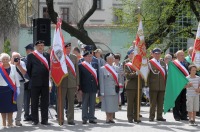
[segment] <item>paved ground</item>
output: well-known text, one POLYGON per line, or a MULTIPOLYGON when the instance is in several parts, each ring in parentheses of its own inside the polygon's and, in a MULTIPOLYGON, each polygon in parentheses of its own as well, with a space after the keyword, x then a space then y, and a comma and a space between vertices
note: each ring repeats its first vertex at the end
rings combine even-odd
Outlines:
MULTIPOLYGON (((52 109, 50 109, 50 112, 53 117, 48 121, 53 125, 49 126, 45 126, 40 124, 36 126, 32 126, 30 122, 22 122, 24 126, 20 127, 8 128, 4 129, 0 129, 0 131, 5 132, 31 132, 29 131, 38 132, 46 132, 44 131, 53 132, 58 132, 63 131, 70 132, 68 131, 75 132, 86 132, 90 131, 94 132, 134 132, 132 131, 139 132, 166 132, 164 131, 173 132, 191 132, 191 131, 195 132, 199 132, 200 131, 200 119, 198 116, 196 121, 199 126, 193 127, 195 126, 189 126, 187 121, 182 121, 178 122, 173 119, 173 116, 171 112, 170 112, 163 116, 167 119, 167 122, 149 122, 148 120, 149 112, 148 114, 149 108, 150 107, 142 107, 141 109, 141 113, 143 117, 141 118, 142 122, 138 124, 136 123, 131 124, 127 122, 126 113, 126 106, 123 106, 121 111, 120 109, 120 111, 116 113, 116 123, 111 125, 105 123, 105 114, 99 109, 97 109, 95 114, 98 120, 97 119, 98 124, 94 125, 92 124, 82 125, 81 116, 81 110, 79 109, 75 109, 75 121, 76 125, 74 126, 70 126, 65 122, 64 126, 59 126, 55 118, 55 111, 52 109)), ((2 124, 2 120, 0 118, 0 127, 2 127, 1 124, 2 124)), ((16 114, 15 112, 14 117, 16 114)))

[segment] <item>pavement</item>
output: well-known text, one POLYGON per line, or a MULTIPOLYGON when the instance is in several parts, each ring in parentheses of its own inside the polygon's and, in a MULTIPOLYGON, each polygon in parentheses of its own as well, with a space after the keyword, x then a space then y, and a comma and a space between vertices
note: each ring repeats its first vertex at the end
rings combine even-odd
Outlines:
MULTIPOLYGON (((126 111, 127 107, 126 106, 122 106, 122 110, 118 111, 115 115, 116 119, 115 120, 115 124, 106 124, 105 121, 105 113, 100 110, 101 109, 96 109, 95 114, 97 118, 97 124, 88 124, 84 125, 82 124, 81 115, 81 109, 77 108, 75 108, 75 121, 76 125, 72 126, 68 125, 66 120, 63 126, 59 126, 57 121, 55 117, 56 113, 54 109, 52 108, 49 109, 49 120, 50 126, 41 125, 40 122, 37 126, 33 126, 32 127, 31 122, 26 122, 24 121, 20 122, 24 125, 22 127, 18 127, 14 126, 13 128, 2 128, 2 121, 0 117, 0 132, 48 132, 59 132, 63 131, 70 132, 119 132, 134 132, 132 131, 139 132, 200 132, 200 117, 197 117, 196 122, 199 126, 190 126, 188 125, 188 121, 176 121, 174 120, 172 112, 170 112, 166 113, 163 117, 168 121, 164 122, 149 122, 148 118, 149 116, 149 107, 145 106, 141 106, 141 113, 143 117, 141 118, 142 122, 140 123, 128 123, 127 120, 126 111)), ((16 115, 16 112, 15 112, 13 117, 17 116, 16 115)))

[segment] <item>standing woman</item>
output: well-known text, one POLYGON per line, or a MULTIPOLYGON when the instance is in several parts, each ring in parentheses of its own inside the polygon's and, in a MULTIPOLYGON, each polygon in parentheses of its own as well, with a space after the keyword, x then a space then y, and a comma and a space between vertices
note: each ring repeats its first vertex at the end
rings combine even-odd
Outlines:
POLYGON ((17 100, 17 91, 19 94, 19 89, 16 89, 20 87, 19 79, 18 78, 16 68, 14 65, 10 64, 9 65, 10 60, 10 56, 8 54, 4 53, 2 53, 0 57, 1 62, 0 65, 0 112, 2 116, 3 127, 6 127, 6 118, 8 123, 7 125, 8 127, 12 127, 13 126, 12 121, 13 112, 17 111, 16 98, 17 100))
MULTIPOLYGON (((104 67, 103 65, 100 70, 100 92, 102 97, 102 101, 101 110, 106 112, 106 123, 115 123, 113 120, 113 114, 118 111, 118 93, 117 93, 115 88, 117 84, 119 87, 119 82, 121 82, 121 79, 118 73, 119 73, 119 68, 115 66, 113 66, 114 59, 114 55, 111 53, 109 53, 105 55, 105 59, 106 63, 104 67)), ((121 84, 120 85, 121 87, 121 84)))

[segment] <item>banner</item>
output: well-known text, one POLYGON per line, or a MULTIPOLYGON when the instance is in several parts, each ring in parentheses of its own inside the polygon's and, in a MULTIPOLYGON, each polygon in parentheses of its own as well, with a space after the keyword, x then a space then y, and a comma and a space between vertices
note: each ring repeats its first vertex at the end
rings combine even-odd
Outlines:
POLYGON ((51 76, 54 82, 57 86, 59 86, 63 78, 68 75, 68 71, 65 58, 66 54, 66 53, 64 45, 64 39, 62 34, 61 27, 62 22, 61 19, 59 19, 56 26, 54 34, 53 44, 51 54, 51 76))
POLYGON ((148 61, 146 55, 146 49, 144 37, 142 22, 142 20, 139 20, 139 25, 136 37, 135 44, 133 45, 135 48, 134 53, 134 57, 132 63, 134 67, 139 73, 145 81, 146 83, 147 81, 148 74, 149 72, 148 65, 148 61))
POLYGON ((196 38, 194 43, 194 47, 192 55, 192 61, 196 66, 199 71, 200 69, 200 23, 199 23, 197 31, 196 38))

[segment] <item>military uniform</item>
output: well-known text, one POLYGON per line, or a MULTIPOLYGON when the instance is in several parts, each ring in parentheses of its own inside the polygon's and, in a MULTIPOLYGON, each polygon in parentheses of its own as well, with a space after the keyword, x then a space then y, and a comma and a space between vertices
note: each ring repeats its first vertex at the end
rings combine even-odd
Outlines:
MULTIPOLYGON (((75 55, 71 54, 68 55, 70 59, 74 65, 75 70, 76 74, 76 76, 73 75, 71 70, 70 70, 69 66, 67 66, 68 70, 68 76, 64 78, 63 79, 61 83, 62 95, 62 106, 61 111, 62 109, 62 114, 63 115, 64 115, 64 105, 65 100, 68 101, 67 105, 68 105, 67 115, 68 123, 70 123, 74 122, 74 101, 75 93, 77 89, 77 86, 79 86, 79 72, 77 58, 75 55), (67 97, 67 100, 66 99, 67 97)), ((63 116, 62 115, 62 118, 61 119, 63 123, 64 121, 64 116, 63 116)), ((59 109, 58 111, 58 117, 60 116, 59 109)), ((58 99, 58 96, 57 97, 58 99)))
MULTIPOLYGON (((126 80, 125 89, 126 87, 127 101, 127 117, 129 122, 131 123, 133 120, 134 118, 134 121, 137 121, 137 100, 138 96, 137 92, 138 94, 137 88, 138 90, 138 76, 136 72, 137 71, 135 71, 125 64, 132 61, 129 58, 124 61, 124 69, 126 80)), ((141 99, 139 102, 139 106, 140 108, 141 99)), ((141 92, 141 88, 143 87, 140 87, 140 94, 141 92)), ((141 93, 140 96, 139 98, 141 98, 141 93)))
POLYGON ((166 81, 166 65, 163 61, 159 60, 159 62, 161 66, 165 72, 164 78, 160 70, 154 65, 150 62, 149 63, 150 70, 148 78, 149 87, 150 97, 150 111, 149 120, 152 121, 154 120, 155 116, 156 107, 157 109, 157 120, 159 120, 164 121, 162 116, 163 108, 164 97, 166 81))

